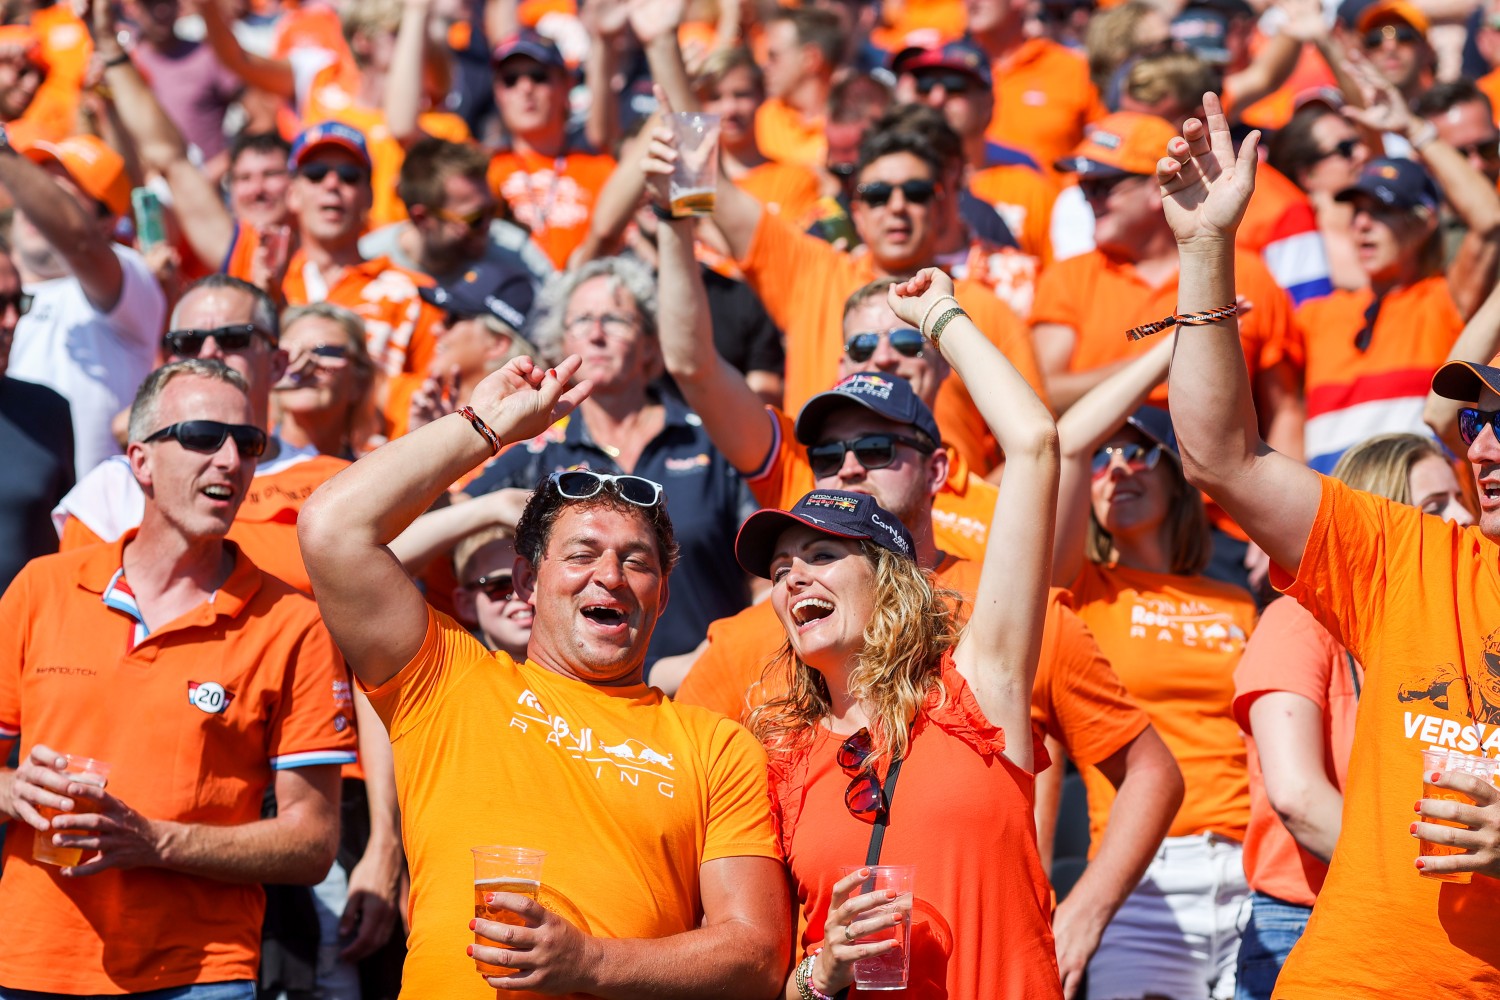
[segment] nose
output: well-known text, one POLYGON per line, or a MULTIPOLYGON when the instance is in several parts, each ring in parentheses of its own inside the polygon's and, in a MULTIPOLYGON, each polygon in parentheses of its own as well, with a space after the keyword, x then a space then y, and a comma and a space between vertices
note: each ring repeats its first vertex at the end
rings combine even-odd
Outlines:
POLYGON ((856 456, 855 450, 851 448, 845 453, 843 462, 838 472, 839 479, 843 481, 852 481, 863 479, 867 472, 856 456))
POLYGON ((927 95, 927 103, 930 107, 937 108, 941 108, 948 95, 946 88, 940 82, 932 86, 927 95))
POLYGON ((229 473, 237 472, 243 460, 235 443, 232 436, 226 436, 225 440, 212 457, 212 464, 214 468, 229 473))
POLYGON ((216 337, 210 336, 204 339, 197 357, 201 359, 223 360, 224 352, 216 337))
POLYGON ((893 186, 887 206, 891 211, 903 211, 908 207, 906 198, 904 192, 900 186, 893 186))
POLYGON ((593 576, 594 581, 607 589, 612 590, 621 586, 624 580, 622 563, 615 552, 606 552, 600 556, 596 564, 593 576))
POLYGON ((888 334, 881 334, 879 338, 875 349, 870 359, 870 363, 880 370, 891 370, 897 367, 901 361, 902 355, 893 348, 888 334))

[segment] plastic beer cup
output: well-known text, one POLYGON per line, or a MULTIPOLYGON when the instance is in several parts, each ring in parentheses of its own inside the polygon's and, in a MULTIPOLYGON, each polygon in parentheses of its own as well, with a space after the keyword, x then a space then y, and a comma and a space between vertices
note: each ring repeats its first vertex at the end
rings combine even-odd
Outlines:
MULTIPOLYGON (((53 844, 52 839, 55 834, 71 832, 49 828, 45 831, 35 830, 32 855, 34 861, 61 867, 78 866, 82 860, 83 849, 72 847, 60 847, 53 844)), ((104 787, 109 776, 111 764, 84 756, 65 754, 67 775, 81 783, 104 787)), ((99 800, 80 795, 68 796, 74 800, 73 815, 81 815, 97 810, 99 800)), ((62 814, 62 810, 38 805, 38 812, 49 821, 62 814)))
POLYGON ((882 914, 900 914, 902 919, 897 923, 856 939, 860 942, 874 942, 894 939, 900 942, 898 947, 874 956, 858 959, 854 965, 855 986, 864 991, 889 991, 905 989, 909 982, 911 921, 913 902, 914 866, 841 866, 840 879, 866 868, 872 872, 855 895, 893 889, 897 894, 893 900, 864 912, 857 919, 862 920, 882 914))
MULTIPOLYGON (((1423 799, 1452 801, 1470 805, 1475 804, 1473 799, 1461 792, 1432 784, 1432 775, 1437 772, 1458 771, 1468 773, 1481 780, 1495 784, 1500 776, 1500 759, 1473 756, 1455 751, 1427 749, 1422 751, 1423 771, 1423 799)), ((1418 855, 1429 857, 1458 855, 1466 852, 1460 847, 1432 843, 1424 838, 1419 838, 1418 855)), ((1419 871, 1422 876, 1436 880, 1467 884, 1473 879, 1471 872, 1435 873, 1424 870, 1419 871)), ((1462 824, 1424 816, 1420 821, 1441 826, 1463 828, 1462 824)))
POLYGON ((717 181, 719 139, 721 120, 719 115, 700 112, 678 112, 670 116, 669 122, 676 136, 678 157, 669 180, 670 213, 675 217, 702 216, 710 215, 714 212, 717 181))
MULTIPOLYGON (((511 911, 495 907, 488 901, 491 895, 497 893, 512 893, 538 899, 541 887, 541 874, 546 852, 526 848, 505 846, 484 846, 471 849, 474 859, 474 914, 476 918, 522 926, 523 920, 511 911)), ((475 961, 481 974, 503 976, 515 973, 516 969, 475 961)), ((483 937, 476 931, 475 944, 504 947, 503 943, 483 937)))

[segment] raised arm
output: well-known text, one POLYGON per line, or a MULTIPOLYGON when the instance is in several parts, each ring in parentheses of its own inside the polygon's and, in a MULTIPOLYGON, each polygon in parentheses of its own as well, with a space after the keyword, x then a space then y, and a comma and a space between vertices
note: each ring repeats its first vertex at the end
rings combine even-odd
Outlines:
POLYGON ((1231 95, 1237 112, 1253 104, 1282 86, 1296 68, 1305 42, 1327 33, 1321 3, 1316 0, 1280 0, 1275 5, 1286 15, 1277 34, 1271 37, 1249 65, 1225 77, 1224 92, 1231 95))
MULTIPOLYGON (((427 610, 425 602, 388 545, 452 483, 493 454, 491 444, 461 413, 441 418, 377 449, 321 486, 299 514, 298 533, 304 559, 324 621, 357 677, 368 687, 376 687, 393 677, 419 650, 426 634, 427 610)), ((475 386, 471 408, 502 444, 533 437, 571 411, 588 394, 589 382, 566 388, 581 361, 573 355, 553 370, 539 368, 528 358, 516 358, 475 386)))
MULTIPOLYGON (((1293 573, 1297 569, 1322 496, 1319 476, 1304 466, 1270 449, 1260 438, 1237 322, 1233 317, 1184 329, 1175 346, 1170 373, 1169 404, 1187 479, 1220 504, 1276 564, 1293 573)), ((1209 92, 1204 98, 1208 124, 1189 118, 1182 136, 1173 138, 1157 168, 1166 216, 1176 235, 1181 261, 1178 304, 1179 314, 1203 312, 1235 303, 1234 234, 1253 189, 1259 134, 1253 132, 1236 155, 1218 96, 1209 92)))
POLYGON ((217 0, 199 0, 189 5, 202 16, 206 39, 221 64, 248 85, 270 93, 286 101, 295 102, 295 76, 291 63, 286 60, 272 59, 249 52, 241 45, 217 0))
POLYGON ((664 91, 674 111, 692 111, 698 109, 698 103, 691 86, 678 39, 678 30, 685 15, 686 3, 682 0, 629 0, 629 26, 644 50, 652 81, 664 91))
POLYGON ((0 184, 34 227, 66 261, 91 305, 101 313, 110 313, 119 302, 124 282, 123 267, 114 253, 110 237, 98 216, 61 187, 45 169, 8 146, 0 158, 0 184))
MULTIPOLYGON (((1500 352, 1500 284, 1495 284, 1480 308, 1468 322, 1444 362, 1459 360, 1486 362, 1500 352)), ((1469 446, 1462 441, 1457 432, 1457 411, 1463 404, 1429 391, 1424 405, 1423 420, 1455 455, 1463 455, 1469 446)))
POLYGON ((391 551, 409 573, 420 573, 437 557, 447 554, 462 539, 478 531, 497 526, 513 531, 531 494, 529 489, 504 489, 428 511, 420 516, 389 544, 391 551))
POLYGON ((967 316, 953 295, 952 279, 933 267, 889 289, 888 299, 895 314, 931 340, 964 383, 1007 459, 971 617, 954 655, 956 667, 968 682, 987 718, 1007 733, 1005 756, 1027 772, 1033 768, 1030 705, 1051 574, 1051 542, 1056 511, 1059 465, 1057 431, 1049 410, 1016 369, 967 316))
POLYGON ((409 145, 423 138, 418 122, 423 96, 423 70, 431 12, 431 0, 403 0, 401 21, 397 33, 386 83, 384 109, 391 136, 404 145, 409 145))

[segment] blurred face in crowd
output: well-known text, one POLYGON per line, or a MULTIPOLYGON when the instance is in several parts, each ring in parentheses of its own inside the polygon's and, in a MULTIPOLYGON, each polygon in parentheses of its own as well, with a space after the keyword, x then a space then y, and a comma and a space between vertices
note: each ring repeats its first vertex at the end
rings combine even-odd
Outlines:
POLYGON ((969 139, 983 134, 990 122, 994 105, 993 91, 975 76, 958 70, 939 68, 923 68, 901 74, 898 80, 896 93, 898 103, 923 103, 943 112, 945 120, 962 138, 969 139))
POLYGON ((315 240, 324 246, 342 246, 357 240, 363 231, 372 196, 368 167, 353 153, 337 146, 326 145, 313 149, 304 155, 292 181, 288 195, 288 206, 297 220, 300 234, 304 240, 315 240))
POLYGON ((529 642, 534 614, 532 606, 516 597, 512 575, 516 553, 512 539, 495 539, 484 544, 469 557, 454 595, 455 607, 461 620, 478 629, 488 647, 506 652, 516 659, 524 659, 529 642))
POLYGON ((1017 0, 965 0, 964 6, 966 12, 968 29, 971 33, 980 34, 1017 25, 1024 14, 1024 4, 1017 0))
POLYGON ((1425 39, 1418 30, 1394 14, 1377 20, 1360 40, 1365 53, 1380 74, 1406 95, 1417 86, 1430 61, 1431 51, 1425 39))
POLYGON ((412 221, 421 233, 426 259, 437 272, 454 271, 484 256, 488 246, 491 226, 497 214, 498 204, 488 185, 483 179, 461 174, 451 174, 443 179, 443 204, 435 210, 421 205, 412 207, 412 221))
MULTIPOLYGON (((268 335, 255 335, 245 347, 229 350, 215 337, 205 338, 196 354, 175 354, 170 346, 164 349, 168 361, 196 358, 217 360, 244 376, 248 383, 260 425, 264 425, 269 392, 286 372, 287 354, 268 339, 268 335)), ((236 288, 199 288, 191 291, 181 300, 173 317, 172 331, 196 330, 207 331, 249 324, 253 321, 255 301, 248 293, 236 288)))
POLYGON ((1412 505, 1426 513, 1436 515, 1461 526, 1467 526, 1475 522, 1468 508, 1452 464, 1438 455, 1429 455, 1414 463, 1408 475, 1408 486, 1412 505))
POLYGON ((571 295, 564 313, 563 355, 578 354, 584 359, 575 378, 593 380, 595 393, 623 390, 643 385, 658 373, 659 352, 656 342, 645 331, 639 306, 628 290, 609 276, 600 275, 580 284, 571 295))
POLYGON ((162 46, 170 42, 174 35, 174 27, 179 15, 179 8, 176 0, 126 0, 125 9, 130 18, 137 26, 143 37, 154 46, 162 46))
POLYGON ((227 175, 228 194, 231 212, 238 221, 261 231, 284 224, 287 219, 287 196, 291 180, 286 154, 279 150, 266 151, 251 149, 241 153, 231 166, 227 175))
POLYGON ((720 141, 725 149, 731 151, 747 147, 754 139, 754 122, 756 111, 764 97, 755 80, 755 75, 749 67, 736 66, 725 73, 703 102, 703 111, 721 115, 720 141))
MULTIPOLYGON (((30 280, 42 280, 70 275, 71 270, 65 259, 35 227, 21 206, 17 206, 14 212, 12 227, 12 244, 17 263, 30 280)), ((108 238, 112 235, 113 219, 102 205, 81 189, 61 165, 51 160, 41 165, 68 197, 73 197, 94 220, 101 234, 108 238)))
POLYGON ((1318 147, 1320 158, 1303 172, 1298 181, 1308 194, 1335 194, 1356 183, 1365 164, 1370 159, 1370 151, 1352 125, 1339 114, 1329 113, 1317 118, 1311 130, 1311 137, 1318 147))
MULTIPOLYGON (((1482 533, 1491 540, 1500 540, 1500 443, 1491 427, 1485 426, 1466 451, 1467 460, 1472 464, 1479 493, 1480 516, 1479 523, 1482 533)), ((1486 387, 1482 389, 1475 406, 1484 411, 1500 410, 1500 395, 1486 387)))
POLYGON ((280 344, 288 359, 285 373, 273 388, 278 410, 309 418, 320 415, 346 417, 357 407, 369 385, 369 364, 356 352, 345 327, 323 316, 309 315, 298 320, 283 331, 280 344))
POLYGON ((867 165, 856 177, 855 193, 851 206, 851 218, 862 241, 872 253, 877 269, 894 274, 910 273, 931 262, 936 241, 935 219, 941 216, 943 190, 931 166, 924 160, 910 153, 900 152, 883 156, 867 165))
POLYGON ((1352 202, 1354 213, 1351 224, 1359 262, 1373 282, 1390 283, 1411 278, 1424 245, 1436 225, 1432 215, 1419 209, 1390 208, 1368 194, 1356 194, 1352 202))
POLYGON ((1131 258, 1154 228, 1165 225, 1158 189, 1152 176, 1127 174, 1080 178, 1079 187, 1095 216, 1095 240, 1099 248, 1131 258))
POLYGON ((527 56, 514 54, 494 68, 494 93, 502 122, 510 133, 524 138, 560 128, 565 124, 568 112, 568 89, 564 71, 546 66, 527 56))
POLYGON ((803 80, 806 70, 806 53, 798 38, 796 27, 791 21, 783 19, 772 22, 765 31, 766 57, 764 72, 767 95, 772 98, 784 99, 803 80))
POLYGON ((28 56, 26 49, 20 46, 2 46, 0 50, 0 121, 9 122, 21 117, 30 105, 45 75, 41 67, 28 56))
MULTIPOLYGON (((940 448, 928 453, 905 443, 896 443, 890 465, 872 469, 862 463, 855 449, 846 449, 841 466, 831 472, 815 471, 815 488, 834 489, 871 495, 909 527, 920 524, 922 518, 930 514, 932 500, 946 479, 949 466, 947 452, 940 448)), ((921 433, 908 424, 896 423, 857 404, 853 404, 831 412, 818 430, 813 446, 839 441, 848 442, 870 435, 892 434, 918 440, 921 433)))
POLYGON ((8 254, 0 254, 0 379, 3 379, 8 367, 8 360, 12 345, 14 332, 21 316, 22 292, 21 279, 15 266, 8 254))
POLYGON ((880 295, 867 299, 848 313, 843 322, 844 348, 840 355, 838 375, 840 379, 861 371, 876 371, 901 377, 910 383, 914 391, 929 407, 933 407, 940 385, 951 369, 936 349, 924 341, 917 356, 909 356, 892 343, 893 330, 898 341, 909 341, 913 330, 896 316, 884 297, 880 295), (878 336, 873 354, 865 357, 861 348, 872 333, 878 336), (866 359, 860 361, 855 354, 866 359))
POLYGON ((1430 119, 1437 129, 1439 138, 1465 155, 1471 165, 1494 183, 1500 182, 1500 131, 1496 127, 1488 109, 1482 101, 1463 101, 1430 119))
POLYGON ((1110 438, 1100 450, 1110 449, 1107 463, 1093 472, 1091 495, 1093 513, 1098 524, 1118 542, 1128 544, 1132 538, 1145 538, 1162 529, 1169 512, 1175 473, 1171 458, 1163 450, 1151 458, 1154 442, 1132 429, 1126 428, 1110 438))
POLYGON ((457 368, 464 383, 472 385, 487 374, 490 361, 504 352, 510 346, 510 339, 494 333, 482 317, 464 317, 448 312, 432 329, 436 339, 432 364, 432 375, 445 374, 457 368))

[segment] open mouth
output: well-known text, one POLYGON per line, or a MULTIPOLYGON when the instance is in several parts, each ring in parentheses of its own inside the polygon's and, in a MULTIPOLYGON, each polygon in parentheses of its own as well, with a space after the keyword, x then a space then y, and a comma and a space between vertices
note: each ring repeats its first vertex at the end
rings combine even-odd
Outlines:
POLYGON ((215 484, 204 487, 201 492, 210 499, 219 502, 228 502, 233 498, 234 492, 229 486, 219 484, 215 484))
POLYGON ((1491 504, 1500 502, 1500 482, 1480 482, 1481 499, 1491 504))
POLYGON ((624 612, 617 608, 595 605, 583 607, 582 613, 584 617, 596 624, 607 627, 617 627, 625 624, 626 616, 624 612))
POLYGON ((791 609, 791 614, 794 621, 799 627, 804 627, 821 620, 832 614, 834 610, 834 604, 819 598, 809 597, 796 602, 791 609))

